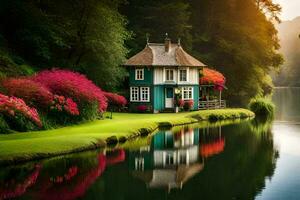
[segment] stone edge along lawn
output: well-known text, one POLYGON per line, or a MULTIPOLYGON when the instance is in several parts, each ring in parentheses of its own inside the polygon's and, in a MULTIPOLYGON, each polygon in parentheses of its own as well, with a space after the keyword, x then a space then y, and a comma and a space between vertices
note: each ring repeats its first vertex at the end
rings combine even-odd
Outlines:
MULTIPOLYGON (((5 135, 0 135, 0 165, 5 165, 54 156, 94 149, 105 146, 106 144, 105 140, 111 136, 131 138, 136 137, 144 133, 148 134, 161 127, 170 127, 174 126, 194 123, 211 120, 215 121, 220 120, 245 118, 254 117, 254 113, 246 109, 235 108, 237 109, 206 110, 180 113, 144 114, 122 113, 113 113, 113 119, 100 120, 79 125, 72 126, 51 130, 33 132, 9 134, 5 135)), ((109 115, 110 113, 105 114, 109 115)))

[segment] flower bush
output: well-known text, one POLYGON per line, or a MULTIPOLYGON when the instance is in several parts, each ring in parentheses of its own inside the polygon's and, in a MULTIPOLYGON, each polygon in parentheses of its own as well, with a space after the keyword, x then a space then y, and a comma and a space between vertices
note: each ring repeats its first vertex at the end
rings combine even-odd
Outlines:
POLYGON ((147 111, 148 110, 148 106, 146 105, 138 105, 136 108, 138 112, 142 112, 142 113, 147 111))
POLYGON ((204 68, 203 71, 203 75, 199 80, 200 85, 207 84, 211 84, 215 85, 215 89, 218 90, 223 90, 225 85, 226 79, 223 74, 222 74, 219 72, 218 71, 207 68, 204 68))
POLYGON ((70 98, 66 98, 63 96, 54 95, 53 102, 52 100, 52 105, 50 107, 51 110, 57 111, 59 112, 64 111, 69 114, 75 116, 76 116, 80 114, 76 103, 70 98))
POLYGON ((64 70, 55 69, 51 70, 47 70, 40 72, 31 79, 42 84, 48 88, 52 93, 72 98, 77 104, 81 106, 81 110, 87 104, 92 104, 96 101, 98 106, 98 111, 102 113, 106 110, 107 106, 107 100, 102 90, 98 87, 91 81, 87 79, 84 75, 75 72, 64 70))
POLYGON ((10 79, 3 80, 2 85, 6 91, 9 96, 14 96, 20 98, 21 98, 25 101, 27 105, 32 106, 36 106, 40 108, 44 108, 49 106, 53 99, 53 94, 45 87, 41 84, 32 80, 24 78, 10 78, 10 79))
POLYGON ((125 106, 126 106, 127 102, 126 98, 123 96, 113 93, 108 92, 104 92, 104 94, 108 101, 108 107, 113 108, 111 109, 117 108, 121 108, 125 106))
POLYGON ((42 124, 38 114, 35 108, 31 108, 28 106, 26 104, 22 99, 14 97, 9 97, 2 94, 0 94, 0 113, 3 115, 7 122, 10 126, 10 128, 15 129, 21 131, 26 131, 29 129, 34 129, 34 127, 30 126, 30 121, 35 125, 42 128, 42 124))
POLYGON ((184 106, 183 106, 186 111, 192 110, 194 105, 194 101, 192 100, 187 100, 185 101, 184 102, 184 106))
POLYGON ((175 104, 177 107, 182 108, 183 107, 185 102, 184 101, 183 99, 176 99, 175 104))

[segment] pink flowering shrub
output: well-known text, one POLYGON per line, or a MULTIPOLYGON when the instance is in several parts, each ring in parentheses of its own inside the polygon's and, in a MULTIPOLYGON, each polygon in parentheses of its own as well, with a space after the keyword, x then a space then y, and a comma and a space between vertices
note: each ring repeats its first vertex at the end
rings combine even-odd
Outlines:
POLYGON ((179 100, 175 100, 177 101, 175 102, 177 107, 182 108, 183 107, 185 102, 184 101, 183 99, 177 99, 179 100))
POLYGON ((67 113, 71 115, 76 116, 80 114, 76 103, 70 98, 66 98, 63 96, 54 95, 54 97, 50 107, 50 111, 51 110, 59 112, 65 111, 67 113))
POLYGON ((194 106, 194 101, 192 100, 188 100, 184 101, 184 109, 187 111, 192 110, 194 106))
POLYGON ((91 81, 87 79, 84 75, 74 72, 66 70, 52 69, 54 70, 47 70, 40 72, 31 79, 42 84, 48 88, 52 93, 72 98, 77 104, 83 107, 86 103, 90 104, 97 103, 98 107, 98 111, 102 113, 106 110, 107 106, 107 100, 102 90, 98 87, 91 81))
POLYGON ((9 96, 14 96, 20 98, 21 98, 25 101, 27 105, 32 106, 40 107, 44 108, 49 106, 53 99, 53 94, 45 87, 41 84, 25 78, 10 78, 10 79, 3 80, 2 85, 6 91, 9 96))
POLYGON ((29 127, 30 123, 28 122, 32 122, 35 126, 42 127, 42 124, 38 114, 35 108, 31 108, 27 106, 25 102, 22 99, 14 97, 9 97, 2 94, 0 94, 0 112, 8 122, 7 122, 10 126, 10 128, 15 129, 21 131, 25 131, 29 129, 33 129, 35 128, 31 126, 29 127))
POLYGON ((127 102, 126 98, 120 95, 113 93, 108 92, 104 92, 104 94, 108 101, 108 106, 111 108, 120 108, 124 107, 127 103, 127 102))
POLYGON ((146 112, 148 110, 148 106, 146 105, 138 105, 136 108, 138 112, 146 112))

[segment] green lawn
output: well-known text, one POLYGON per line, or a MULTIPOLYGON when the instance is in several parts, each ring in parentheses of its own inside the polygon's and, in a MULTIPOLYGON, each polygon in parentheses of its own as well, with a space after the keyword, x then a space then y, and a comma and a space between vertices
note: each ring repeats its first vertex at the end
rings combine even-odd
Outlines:
POLYGON ((159 123, 166 122, 175 125, 198 122, 200 118, 203 120, 208 119, 210 115, 218 116, 222 116, 223 119, 228 119, 243 116, 251 116, 255 115, 251 111, 244 109, 225 109, 221 110, 199 111, 182 113, 154 114, 141 114, 119 113, 113 113, 113 119, 100 120, 88 123, 51 130, 34 132, 0 135, 0 163, 3 162, 23 159, 27 160, 35 158, 51 156, 72 151, 76 149, 84 148, 105 139, 106 138, 113 135, 118 136, 127 136, 131 134, 136 133, 142 128, 145 128, 153 130, 157 128, 159 123))

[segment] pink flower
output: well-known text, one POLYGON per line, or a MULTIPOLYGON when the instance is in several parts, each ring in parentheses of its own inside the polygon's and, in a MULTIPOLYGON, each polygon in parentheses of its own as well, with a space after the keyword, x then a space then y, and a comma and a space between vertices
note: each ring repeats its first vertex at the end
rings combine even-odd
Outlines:
POLYGON ((30 120, 37 125, 37 126, 42 127, 42 124, 38 114, 35 108, 31 108, 27 106, 23 100, 15 97, 9 97, 2 94, 0 94, 0 113, 2 113, 6 115, 15 116, 17 112, 18 113, 30 120))
POLYGON ((13 99, 13 100, 21 104, 23 104, 32 105, 42 107, 47 107, 50 103, 52 100, 52 93, 45 87, 41 84, 32 80, 30 80, 26 78, 10 78, 3 81, 2 85, 7 92, 9 96, 16 96, 11 98, 13 99), (15 99, 15 97, 21 98, 23 99, 15 99))
POLYGON ((127 101, 125 97, 117 94, 108 92, 104 92, 104 94, 108 101, 109 106, 124 107, 127 103, 127 101))
POLYGON ((98 106, 99 112, 104 112, 107 107, 107 100, 102 90, 98 87, 91 81, 86 78, 85 76, 75 72, 64 70, 52 69, 54 70, 46 70, 39 73, 31 79, 42 84, 46 86, 53 93, 64 96, 72 98, 76 103, 86 102, 91 103, 97 102, 98 106))

